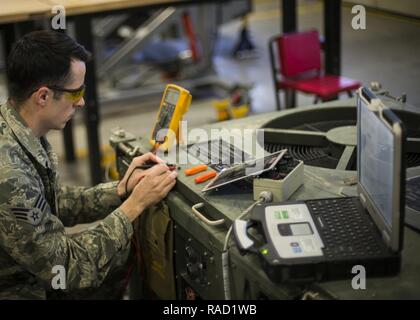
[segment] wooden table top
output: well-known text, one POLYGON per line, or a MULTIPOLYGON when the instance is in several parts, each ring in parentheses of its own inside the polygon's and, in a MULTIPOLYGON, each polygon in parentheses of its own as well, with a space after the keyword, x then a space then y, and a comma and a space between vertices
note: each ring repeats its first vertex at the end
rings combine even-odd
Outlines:
POLYGON ((16 1, 4 0, 0 0, 0 23, 6 23, 19 22, 29 20, 36 16, 41 15, 39 16, 45 15, 51 12, 51 6, 45 3, 41 2, 37 0, 20 0, 16 1))
POLYGON ((52 6, 55 5, 62 5, 65 7, 67 15, 73 15, 90 13, 110 11, 115 10, 122 9, 145 6, 151 5, 168 4, 185 1, 183 0, 38 0, 48 4, 52 6))
POLYGON ((121 9, 127 9, 135 7, 148 6, 148 5, 171 4, 184 1, 185 0, 19 0, 11 2, 10 0, 0 0, 0 23, 8 23, 19 22, 29 20, 37 16, 48 16, 52 15, 51 10, 54 5, 63 5, 66 10, 66 15, 68 16, 91 13, 111 11, 121 9))

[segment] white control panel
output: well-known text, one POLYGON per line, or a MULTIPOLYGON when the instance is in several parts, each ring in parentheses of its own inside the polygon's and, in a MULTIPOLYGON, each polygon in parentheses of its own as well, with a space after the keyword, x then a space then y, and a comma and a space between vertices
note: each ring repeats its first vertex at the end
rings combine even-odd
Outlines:
POLYGON ((323 256, 322 249, 324 246, 319 234, 307 207, 306 204, 292 204, 288 205, 269 206, 265 208, 265 218, 268 231, 268 237, 270 242, 274 245, 279 257, 284 259, 323 256))

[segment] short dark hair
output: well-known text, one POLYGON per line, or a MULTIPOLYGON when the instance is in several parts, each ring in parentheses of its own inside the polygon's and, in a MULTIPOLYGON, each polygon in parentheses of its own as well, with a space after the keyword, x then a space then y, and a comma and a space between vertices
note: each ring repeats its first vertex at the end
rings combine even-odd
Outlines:
POLYGON ((26 100, 34 90, 42 86, 54 85, 59 86, 63 86, 69 81, 71 60, 79 60, 85 62, 89 61, 91 54, 86 49, 64 33, 50 30, 35 31, 25 35, 15 43, 8 58, 7 71, 7 75, 9 87, 9 97, 20 103, 26 100))

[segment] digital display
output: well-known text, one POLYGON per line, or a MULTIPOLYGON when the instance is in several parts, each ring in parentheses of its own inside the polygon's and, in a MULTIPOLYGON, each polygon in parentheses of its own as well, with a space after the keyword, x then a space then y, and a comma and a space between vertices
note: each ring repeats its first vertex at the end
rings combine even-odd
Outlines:
POLYGON ((371 111, 363 100, 359 98, 358 103, 359 140, 358 143, 358 170, 359 182, 372 201, 377 210, 383 217, 386 223, 390 226, 392 225, 392 210, 394 186, 393 176, 394 170, 394 137, 392 132, 378 116, 372 111, 371 111))
POLYGON ((167 134, 167 129, 169 128, 175 109, 179 96, 179 92, 175 90, 168 89, 165 96, 164 103, 158 118, 153 134, 152 138, 156 141, 163 141, 167 134))
POLYGON ((153 133, 153 137, 152 138, 156 141, 163 141, 165 137, 167 134, 167 129, 168 129, 174 113, 175 107, 175 106, 168 105, 164 105, 160 113, 153 133))
POLYGON ((309 235, 313 234, 312 230, 309 224, 307 223, 298 223, 294 224, 290 224, 292 235, 296 236, 305 235, 309 235))
POLYGON ((268 170, 273 169, 278 162, 288 150, 282 150, 265 157, 247 162, 223 170, 201 191, 206 191, 249 177, 258 175, 268 170))
POLYGON ((179 93, 178 91, 169 89, 166 94, 165 101, 166 102, 173 105, 176 105, 179 97, 179 93))

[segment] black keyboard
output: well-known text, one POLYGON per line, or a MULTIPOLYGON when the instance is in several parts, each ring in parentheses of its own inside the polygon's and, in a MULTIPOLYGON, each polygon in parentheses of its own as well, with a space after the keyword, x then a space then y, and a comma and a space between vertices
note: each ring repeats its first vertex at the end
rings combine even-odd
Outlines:
POLYGON ((305 201, 313 215, 314 220, 324 244, 324 253, 327 258, 361 257, 366 256, 379 255, 383 250, 383 246, 373 223, 362 210, 362 208, 358 198, 338 198, 336 199, 326 199, 305 201))
POLYGON ((407 181, 406 188, 406 204, 408 207, 417 211, 420 211, 420 177, 416 177, 411 179, 407 181))

